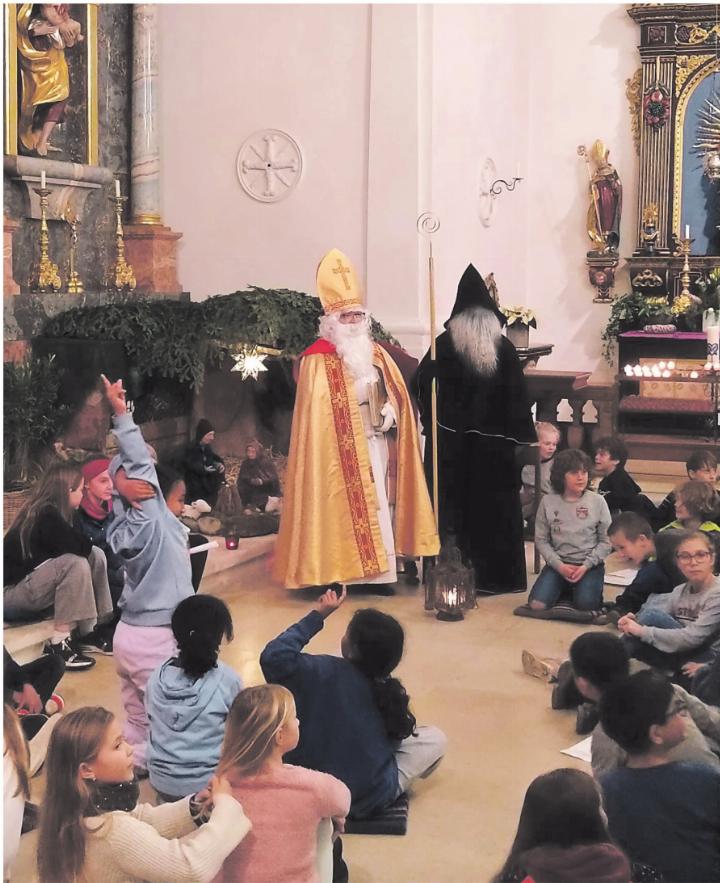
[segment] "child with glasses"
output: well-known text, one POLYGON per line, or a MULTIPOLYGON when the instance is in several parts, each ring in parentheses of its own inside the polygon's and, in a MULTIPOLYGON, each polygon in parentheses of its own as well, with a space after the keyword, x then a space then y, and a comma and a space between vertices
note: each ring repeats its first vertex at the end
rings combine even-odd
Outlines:
POLYGON ((600 720, 603 728, 627 753, 627 764, 600 777, 610 834, 632 861, 649 865, 659 870, 662 879, 676 883, 720 880, 720 772, 706 765, 674 761, 669 753, 685 739, 687 725, 686 710, 667 678, 655 671, 642 671, 608 688, 600 702, 600 720))
POLYGON ((637 615, 629 612, 618 621, 618 629, 624 633, 630 655, 654 666, 679 674, 686 663, 706 661, 710 656, 712 644, 720 638, 720 578, 714 575, 715 553, 713 543, 707 534, 701 531, 685 534, 680 541, 675 554, 679 568, 686 581, 677 586, 670 594, 650 596, 637 615))

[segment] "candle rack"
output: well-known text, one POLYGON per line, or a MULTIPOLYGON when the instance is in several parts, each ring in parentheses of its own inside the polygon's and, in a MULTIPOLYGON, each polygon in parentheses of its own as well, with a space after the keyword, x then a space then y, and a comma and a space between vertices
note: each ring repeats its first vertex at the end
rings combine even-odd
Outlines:
POLYGON ((38 268, 30 287, 35 292, 60 291, 61 283, 58 266, 49 259, 49 235, 47 221, 48 198, 51 191, 46 186, 32 189, 40 196, 40 258, 38 268))
POLYGON ((113 203, 116 217, 116 258, 115 263, 111 266, 108 283, 109 288, 116 291, 134 290, 136 286, 136 281, 132 267, 127 262, 125 256, 124 234, 122 224, 122 217, 123 205, 127 198, 117 194, 108 198, 113 203))

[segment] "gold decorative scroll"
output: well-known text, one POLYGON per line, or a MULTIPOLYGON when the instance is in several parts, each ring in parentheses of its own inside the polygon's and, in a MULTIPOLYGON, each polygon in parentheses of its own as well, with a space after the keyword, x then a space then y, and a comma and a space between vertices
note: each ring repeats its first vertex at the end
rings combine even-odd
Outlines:
POLYGON ((636 152, 639 156, 640 150, 640 143, 642 96, 642 68, 640 66, 633 76, 625 81, 626 89, 626 95, 629 105, 633 138, 635 146, 636 152))
POLYGON ((704 28, 697 23, 689 23, 690 34, 687 43, 695 45, 706 42, 715 33, 719 39, 720 37, 720 24, 715 24, 712 28, 708 29, 704 28))
POLYGON ((682 55, 677 57, 675 84, 675 97, 679 96, 688 77, 698 68, 714 57, 711 55, 682 55))

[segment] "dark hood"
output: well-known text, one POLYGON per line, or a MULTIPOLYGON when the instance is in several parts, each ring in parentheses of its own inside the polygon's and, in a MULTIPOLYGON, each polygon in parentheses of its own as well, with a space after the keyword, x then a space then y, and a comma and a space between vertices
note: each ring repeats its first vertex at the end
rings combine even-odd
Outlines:
POLYGON ((494 301, 488 290, 482 277, 473 265, 469 264, 462 276, 458 286, 456 301, 449 319, 445 324, 447 328, 450 320, 467 309, 478 306, 489 310, 495 314, 502 325, 506 324, 507 320, 494 301))
POLYGON ((526 872, 538 883, 598 883, 630 883, 631 878, 629 861, 619 849, 610 843, 601 843, 563 848, 553 846, 537 847, 523 854, 520 858, 520 863, 526 872))

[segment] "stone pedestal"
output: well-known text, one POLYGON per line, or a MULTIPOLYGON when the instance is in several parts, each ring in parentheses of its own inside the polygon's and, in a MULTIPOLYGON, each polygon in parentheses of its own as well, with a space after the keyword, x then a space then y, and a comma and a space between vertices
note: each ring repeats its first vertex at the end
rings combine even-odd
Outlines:
POLYGON ((164 226, 140 224, 128 224, 124 226, 126 259, 132 267, 137 283, 137 291, 164 294, 179 294, 182 290, 177 273, 177 243, 183 234, 164 226))
POLYGON ((5 297, 20 294, 20 287, 13 277, 13 235, 20 225, 18 222, 4 215, 4 232, 3 255, 4 260, 3 289, 5 297))

